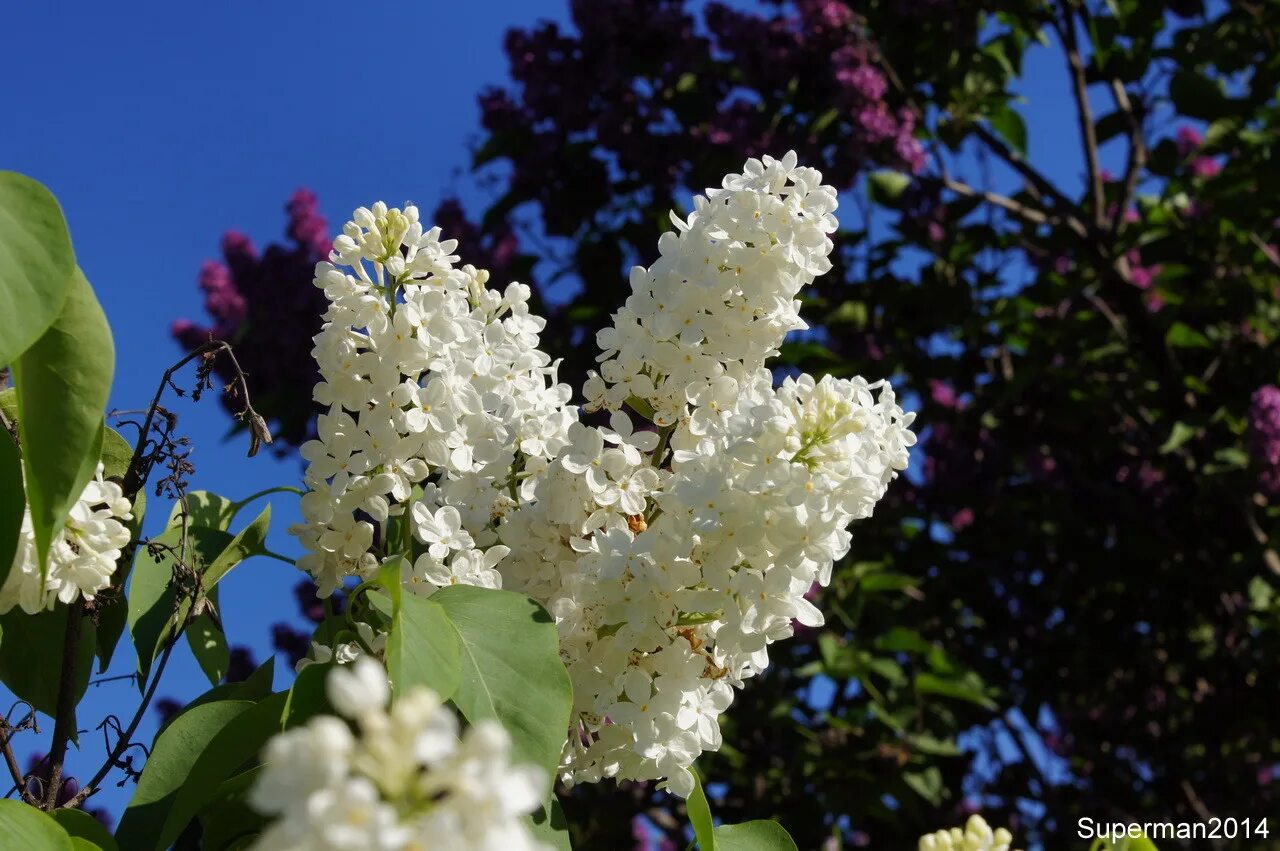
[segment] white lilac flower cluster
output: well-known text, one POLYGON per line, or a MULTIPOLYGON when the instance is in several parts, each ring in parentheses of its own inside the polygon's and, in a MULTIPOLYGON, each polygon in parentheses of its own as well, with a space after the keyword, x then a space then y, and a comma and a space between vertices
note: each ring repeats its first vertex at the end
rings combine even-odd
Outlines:
POLYGON ((426 546, 405 577, 407 585, 429 589, 457 582, 496 588, 501 580, 492 567, 505 555, 490 522, 512 507, 519 492, 514 476, 533 477, 566 443, 567 427, 576 417, 567 385, 556 383, 556 368, 537 346, 545 320, 528 313, 529 287, 513 282, 500 294, 484 287, 489 274, 469 266, 454 269, 456 241, 441 241, 438 227, 424 232, 414 206, 390 210, 382 203, 358 211, 336 240, 329 262, 317 264, 315 281, 330 301, 314 350, 322 377, 313 396, 330 410, 318 418, 318 438, 300 449, 308 464, 302 510, 306 522, 293 529, 308 552, 298 565, 311 573, 326 597, 348 576, 368 577, 378 564, 375 548, 385 554, 404 551, 407 541, 387 541, 388 519, 412 512, 401 526, 426 546))
POLYGON ((980 815, 974 814, 968 820, 964 828, 954 828, 943 830, 921 837, 918 846, 919 851, 1010 851, 1013 838, 1008 829, 1000 828, 993 830, 980 815))
MULTIPOLYGON (((694 212, 660 240, 661 256, 652 268, 632 271, 632 294, 611 328, 599 333, 601 371, 583 387, 589 408, 609 411, 609 428, 584 425, 574 409, 553 404, 566 394, 545 384, 547 357, 529 354, 529 395, 539 398, 538 415, 552 423, 531 446, 487 447, 479 475, 423 456, 431 481, 407 480, 400 493, 419 488, 408 507, 423 563, 407 581, 433 587, 457 581, 519 590, 542 603, 554 615, 575 695, 574 719, 561 768, 566 781, 589 782, 606 777, 658 781, 686 797, 694 788, 689 766, 703 750, 720 747, 719 717, 743 682, 768 666, 767 644, 791 636, 795 622, 818 626, 823 616, 805 597, 812 587, 829 583, 833 564, 850 550, 849 523, 869 516, 891 480, 907 465, 913 415, 902 412, 888 384, 855 379, 786 378, 777 388, 765 364, 791 329, 803 328, 795 295, 829 267, 836 193, 791 155, 754 161, 695 202, 694 212), (649 419, 658 430, 637 429, 636 420, 649 419)), ((332 468, 333 453, 312 447, 307 512, 311 568, 326 592, 343 572, 364 575, 377 560, 369 553, 372 527, 356 540, 345 536, 354 507, 384 518, 402 505, 368 504, 347 497, 356 478, 332 468)), ((359 475, 370 481, 383 470, 364 447, 359 475)), ((394 420, 413 405, 402 399, 382 411, 394 420)), ((484 411, 521 411, 519 402, 507 401, 484 411)), ((428 363, 451 374, 451 360, 428 363)), ((322 265, 318 278, 327 282, 335 273, 322 265)), ((331 393, 323 383, 316 391, 324 403, 331 393)), ((365 232, 349 224, 351 239, 365 232)))
POLYGON ((71 510, 62 532, 51 542, 43 584, 30 510, 26 510, 21 527, 16 554, 9 574, 0 592, 0 615, 19 605, 29 615, 53 608, 56 602, 71 603, 80 597, 89 600, 109 585, 122 549, 130 540, 131 534, 125 523, 132 519, 132 506, 117 484, 103 479, 104 465, 99 462, 95 472, 71 510))
POLYGON ((431 691, 421 687, 399 697, 388 710, 389 690, 385 669, 365 655, 350 665, 334 668, 325 683, 329 702, 342 717, 324 714, 274 737, 265 748, 263 769, 249 795, 251 806, 274 819, 252 847, 266 851, 329 849, 333 851, 395 851, 422 848, 468 851, 534 851, 545 847, 534 839, 522 818, 539 807, 544 778, 537 769, 510 765, 510 738, 496 721, 481 721, 460 734, 456 717, 431 691))

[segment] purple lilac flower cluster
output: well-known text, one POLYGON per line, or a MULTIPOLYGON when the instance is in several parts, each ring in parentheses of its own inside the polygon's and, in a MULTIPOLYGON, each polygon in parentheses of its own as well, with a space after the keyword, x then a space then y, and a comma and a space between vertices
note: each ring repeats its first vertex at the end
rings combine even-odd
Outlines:
MULTIPOLYGON (((571 0, 571 17, 577 32, 568 32, 553 22, 507 33, 505 46, 516 87, 486 91, 480 98, 484 126, 512 167, 511 197, 539 201, 548 234, 570 235, 607 205, 604 201, 622 185, 671 194, 705 165, 793 147, 837 186, 850 186, 860 169, 872 163, 914 172, 924 167, 925 154, 915 135, 917 117, 903 105, 891 105, 888 80, 871 60, 871 51, 849 5, 838 0, 801 0, 767 15, 709 2, 699 23, 684 0, 571 0), (799 138, 780 138, 774 107, 783 104, 824 117, 799 138), (597 155, 584 156, 588 138, 597 155), (833 151, 831 138, 842 139, 833 151)), ((625 215, 625 202, 615 210, 625 215)))
MULTIPOLYGON (((286 205, 288 244, 272 244, 259 253, 248 236, 236 231, 226 232, 221 243, 222 261, 206 261, 200 270, 199 285, 204 294, 204 307, 212 322, 204 326, 186 318, 172 322, 171 334, 189 352, 212 338, 232 343, 245 374, 256 409, 271 422, 280 455, 307 440, 314 418, 311 390, 317 380, 314 362, 310 355, 312 337, 318 332, 325 303, 323 294, 312 285, 314 265, 328 255, 331 237, 313 192, 299 188, 286 205)), ((233 377, 228 364, 219 360, 219 376, 229 382, 233 377)), ((238 411, 240 402, 223 396, 228 411, 238 411)))
POLYGON ((1280 386, 1266 385, 1256 390, 1251 398, 1250 423, 1254 461, 1258 469, 1258 485, 1260 490, 1269 495, 1280 495, 1280 386))

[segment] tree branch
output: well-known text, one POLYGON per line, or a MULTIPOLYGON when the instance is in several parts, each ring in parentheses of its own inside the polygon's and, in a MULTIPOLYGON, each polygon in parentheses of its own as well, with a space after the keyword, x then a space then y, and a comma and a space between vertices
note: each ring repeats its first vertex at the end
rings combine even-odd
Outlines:
POLYGON ((1088 180, 1092 199, 1094 225, 1098 228, 1104 227, 1106 222, 1105 195, 1099 158, 1099 148, 1091 105, 1088 98, 1086 70, 1075 29, 1075 18, 1071 8, 1066 6, 1064 20, 1056 25, 1066 53, 1070 74, 1088 173, 1088 180))
POLYGON ((38 805, 38 802, 33 799, 27 787, 26 779, 16 759, 11 743, 12 736, 19 728, 12 727, 6 719, 0 719, 0 752, 3 756, 7 767, 23 800, 28 804, 38 805))
POLYGON ((1125 211, 1135 196, 1137 187, 1148 160, 1148 151, 1143 130, 1141 118, 1134 109, 1124 85, 1119 79, 1112 79, 1109 84, 1118 110, 1124 115, 1129 128, 1129 147, 1122 193, 1110 225, 1112 232, 1119 232, 1123 227, 1125 211))
POLYGON ((962 196, 979 198, 992 205, 1002 208, 1029 223, 1035 225, 1039 225, 1060 219, 1056 216, 1049 215, 1040 210, 1025 205, 1011 198, 993 192, 977 189, 965 183, 948 178, 944 178, 943 183, 948 189, 962 196))
POLYGON ((1043 194, 1053 199, 1056 205, 1060 206, 1062 221, 1081 238, 1089 238, 1091 229, 1077 214, 1081 212, 1077 204, 1070 199, 1052 183, 982 124, 973 123, 973 132, 986 146, 1009 166, 1043 194))
POLYGON ((63 783, 63 766, 69 741, 74 732, 74 716, 76 701, 74 682, 79 654, 79 643, 84 607, 77 601, 68 607, 67 623, 64 635, 62 666, 60 675, 55 723, 49 760, 50 764, 49 780, 44 791, 43 810, 53 810, 57 805, 57 799, 63 783))

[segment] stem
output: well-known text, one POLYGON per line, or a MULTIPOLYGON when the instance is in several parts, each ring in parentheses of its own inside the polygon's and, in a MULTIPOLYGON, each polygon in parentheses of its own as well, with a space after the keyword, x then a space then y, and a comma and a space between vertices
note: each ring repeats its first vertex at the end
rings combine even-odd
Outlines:
POLYGON ((658 429, 659 440, 657 445, 654 450, 651 460, 652 466, 656 468, 660 468, 663 462, 669 440, 675 429, 675 424, 658 429))
POLYGON ((0 752, 3 756, 7 767, 23 800, 30 804, 35 805, 39 802, 34 801, 27 787, 26 779, 17 761, 11 745, 11 738, 17 729, 10 726, 6 720, 0 718, 0 752))
POLYGON ((117 741, 104 763, 89 782, 63 806, 67 808, 76 808, 98 790, 99 785, 110 771, 117 764, 120 757, 130 744, 133 735, 153 698, 168 661, 177 642, 185 630, 185 627, 178 630, 166 645, 144 696, 128 726, 117 741))
POLYGON ((231 504, 231 516, 232 518, 244 507, 255 500, 274 493, 292 493, 301 497, 305 493, 302 489, 290 486, 278 486, 262 490, 231 504))
POLYGON ((64 638, 62 666, 60 675, 55 723, 50 758, 50 771, 43 808, 50 811, 56 807, 63 780, 63 767, 69 741, 74 732, 74 713, 76 701, 74 691, 74 682, 79 654, 79 642, 84 608, 77 602, 69 607, 64 638))

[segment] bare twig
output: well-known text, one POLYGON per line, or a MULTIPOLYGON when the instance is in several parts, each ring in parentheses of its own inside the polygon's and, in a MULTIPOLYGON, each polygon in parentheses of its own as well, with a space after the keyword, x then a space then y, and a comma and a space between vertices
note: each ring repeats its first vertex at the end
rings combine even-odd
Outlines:
POLYGON ((229 344, 219 340, 210 340, 197 348, 166 370, 146 414, 132 458, 123 479, 122 488, 125 496, 131 498, 138 492, 146 478, 155 459, 146 451, 149 444, 151 431, 156 413, 161 410, 160 401, 166 387, 172 386, 173 376, 182 368, 197 358, 213 358, 222 353, 231 360, 236 376, 234 382, 245 406, 238 416, 247 424, 250 435, 249 457, 256 455, 263 443, 271 444, 272 438, 264 420, 252 407, 245 376, 229 344))
POLYGON ((0 749, 9 772, 15 783, 15 788, 18 789, 24 801, 30 804, 38 804, 32 798, 27 787, 26 779, 16 759, 11 742, 12 737, 18 728, 11 726, 7 720, 0 720, 0 749))
POLYGON ((64 806, 68 808, 76 808, 97 791, 103 780, 110 771, 121 764, 121 756, 130 747, 132 738, 154 695, 175 645, 184 630, 180 627, 167 644, 141 702, 129 724, 117 740, 116 746, 112 748, 104 763, 93 776, 64 806))

